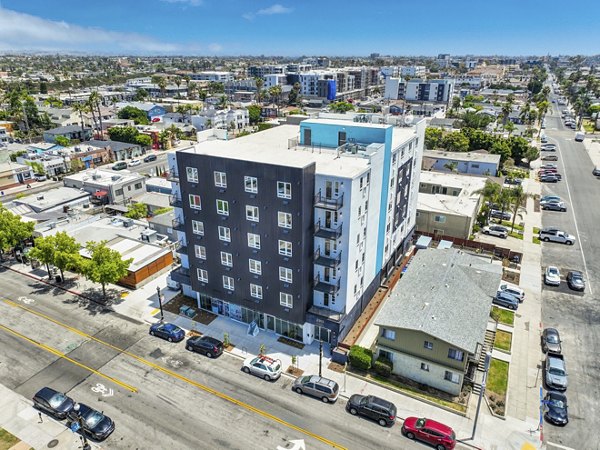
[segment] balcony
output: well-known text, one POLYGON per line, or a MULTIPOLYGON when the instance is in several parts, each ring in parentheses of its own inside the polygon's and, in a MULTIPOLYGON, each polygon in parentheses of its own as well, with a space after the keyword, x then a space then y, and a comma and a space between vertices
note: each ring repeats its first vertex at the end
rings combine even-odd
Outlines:
POLYGON ((329 228, 331 227, 325 227, 321 225, 321 219, 315 224, 314 236, 317 237, 331 240, 335 240, 339 238, 342 234, 342 226, 341 222, 337 227, 329 228))
POLYGON ((314 254, 314 258, 313 262, 318 265, 333 268, 339 266, 341 262, 341 253, 342 255, 341 249, 336 256, 332 255, 328 255, 322 254, 319 246, 314 254))
POLYGON ((190 285, 191 285, 191 278, 189 269, 183 268, 184 267, 179 267, 171 272, 170 275, 172 280, 183 284, 190 285))
POLYGON ((321 279, 320 275, 317 275, 314 279, 314 289, 317 291, 334 295, 340 290, 341 282, 341 278, 338 278, 337 283, 335 280, 331 280, 331 282, 328 282, 321 279))
POLYGON ((172 222, 172 229, 178 231, 185 231, 184 222, 179 220, 180 219, 174 219, 172 222))
POLYGON ((176 167, 170 167, 170 169, 167 176, 167 180, 173 182, 179 183, 179 176, 178 171, 176 167))
POLYGON ((174 207, 182 208, 183 206, 181 197, 177 195, 170 195, 169 200, 169 204, 174 207))
POLYGON ((188 254, 188 249, 187 244, 179 240, 176 250, 177 253, 182 254, 187 256, 188 254))
POLYGON ((332 210, 336 211, 342 208, 343 204, 343 194, 336 198, 325 197, 320 192, 314 196, 314 207, 328 210, 332 210))

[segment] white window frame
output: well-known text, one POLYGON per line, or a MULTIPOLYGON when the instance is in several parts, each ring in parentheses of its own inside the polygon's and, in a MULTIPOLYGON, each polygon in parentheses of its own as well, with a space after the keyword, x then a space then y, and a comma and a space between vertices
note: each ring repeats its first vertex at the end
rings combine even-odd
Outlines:
POLYGON ((199 281, 207 283, 208 281, 208 275, 206 270, 198 268, 197 271, 197 276, 199 281))
POLYGON ((442 215, 434 215, 434 222, 439 223, 445 223, 446 221, 446 216, 442 215))
POLYGON ((258 193, 258 181, 256 177, 246 176, 244 178, 244 184, 245 192, 251 193, 255 194, 258 193))
POLYGON ((202 221, 192 220, 192 228, 193 234, 204 236, 204 224, 202 221))
POLYGON ((261 260, 249 259, 249 272, 254 274, 261 275, 262 275, 262 264, 261 260))
POLYGON ((222 226, 218 226, 218 230, 219 240, 227 242, 231 242, 231 235, 230 228, 228 227, 222 226))
POLYGON ((246 205, 246 220, 254 222, 259 222, 259 210, 258 206, 246 205))
POLYGON ((198 177, 198 169, 193 167, 186 167, 186 177, 188 182, 193 183, 198 183, 199 178, 198 177))
POLYGON ((287 182, 279 181, 277 181, 277 196, 278 198, 287 199, 291 199, 292 197, 292 192, 291 183, 287 182))
POLYGON ((222 279, 223 288, 232 291, 236 290, 235 289, 235 283, 234 278, 223 274, 222 279))
POLYGON ((247 233, 247 241, 248 247, 256 249, 260 249, 261 247, 261 238, 259 234, 251 233, 247 233))
POLYGON ((384 328, 383 327, 381 336, 386 339, 391 340, 395 340, 396 334, 394 330, 384 328))
POLYGON ((444 376, 444 380, 448 381, 452 383, 457 384, 460 382, 460 375, 457 373, 450 371, 445 371, 444 376))
POLYGON ((201 196, 197 194, 189 194, 189 198, 188 199, 190 208, 193 209, 201 210, 202 209, 201 204, 201 196), (196 200, 198 201, 196 203, 195 199, 196 200))
POLYGON ((448 351, 448 358, 457 361, 464 361, 464 352, 461 350, 453 348, 449 348, 448 351))
POLYGON ((215 171, 214 172, 214 183, 216 187, 225 188, 227 188, 227 176, 225 172, 215 171))
POLYGON ((293 298, 292 294, 281 292, 280 293, 280 305, 289 308, 293 308, 293 298))
POLYGON ((216 199, 216 206, 217 214, 225 216, 229 216, 229 206, 228 201, 220 199, 216 199), (223 207, 224 205, 225 207, 226 208, 220 210, 219 205, 221 202, 223 207))
POLYGON ((263 289, 261 285, 259 285, 251 283, 250 286, 250 293, 251 297, 259 299, 263 299, 263 289))
POLYGON ((282 228, 288 229, 292 229, 292 214, 286 212, 278 211, 278 226, 282 228), (288 225, 288 221, 285 219, 289 218, 289 223, 288 225))
POLYGON ((429 350, 433 350, 433 342, 429 341, 424 341, 424 348, 429 350))
POLYGON ((279 255, 290 257, 292 257, 293 251, 293 246, 292 242, 283 240, 278 240, 278 251, 279 255))
POLYGON ((221 260, 221 264, 227 267, 233 267, 233 255, 230 253, 221 251, 220 254, 221 260))
POLYGON ((292 269, 281 266, 279 268, 279 280, 288 283, 292 283, 293 281, 293 271, 292 269))
POLYGON ((206 260, 206 247, 204 246, 198 245, 194 245, 195 253, 196 258, 204 260, 206 260))
POLYGON ((430 371, 429 364, 427 363, 421 363, 420 368, 422 370, 428 372, 430 371))

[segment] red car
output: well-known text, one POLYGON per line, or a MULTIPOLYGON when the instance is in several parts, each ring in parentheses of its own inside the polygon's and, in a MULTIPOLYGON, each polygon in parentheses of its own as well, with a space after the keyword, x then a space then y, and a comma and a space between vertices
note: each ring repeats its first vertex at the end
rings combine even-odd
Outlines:
POLYGON ((450 427, 430 419, 413 417, 405 418, 402 428, 402 433, 410 439, 416 439, 431 444, 438 450, 453 450, 456 444, 456 437, 454 431, 450 427))

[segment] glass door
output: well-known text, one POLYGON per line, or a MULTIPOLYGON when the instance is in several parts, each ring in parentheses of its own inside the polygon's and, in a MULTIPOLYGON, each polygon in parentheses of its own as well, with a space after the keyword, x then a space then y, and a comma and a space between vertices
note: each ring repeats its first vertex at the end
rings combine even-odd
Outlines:
POLYGON ((266 318, 266 329, 270 331, 275 331, 275 317, 267 314, 265 314, 266 318))

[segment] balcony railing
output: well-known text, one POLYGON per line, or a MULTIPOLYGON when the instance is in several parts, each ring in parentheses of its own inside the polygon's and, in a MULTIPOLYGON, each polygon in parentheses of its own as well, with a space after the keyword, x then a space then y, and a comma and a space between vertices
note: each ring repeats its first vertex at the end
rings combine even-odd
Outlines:
POLYGON ((335 240, 339 238, 342 234, 342 226, 341 222, 337 227, 325 227, 321 225, 321 220, 319 219, 315 225, 315 229, 314 233, 315 237, 317 237, 331 240, 335 240))
POLYGON ((326 197, 319 193, 314 196, 314 207, 323 209, 332 210, 338 210, 342 208, 343 204, 343 194, 342 194, 336 198, 326 197))
POLYGON ((181 208, 182 206, 182 199, 180 196, 176 195, 170 195, 169 200, 169 204, 174 207, 178 207, 181 208))
POLYGON ((179 241, 176 249, 177 253, 185 255, 189 254, 188 253, 188 248, 186 243, 182 241, 179 241))
POLYGON ((336 294, 340 290, 341 282, 341 278, 338 278, 337 281, 333 280, 330 282, 325 281, 321 279, 320 275, 317 275, 314 279, 314 289, 320 292, 331 294, 336 294))
POLYGON ((190 285, 191 281, 190 270, 182 267, 179 267, 179 268, 172 271, 170 275, 172 280, 183 284, 190 285))
POLYGON ((342 255, 341 249, 337 254, 337 256, 331 255, 322 254, 319 246, 314 253, 314 263, 321 266, 328 267, 336 267, 340 265, 341 261, 341 253, 342 255))
POLYGON ((170 169, 167 175, 167 180, 170 181, 174 182, 179 183, 179 175, 178 171, 176 167, 170 167, 170 169))
POLYGON ((172 229, 178 231, 185 231, 184 222, 179 220, 180 219, 176 219, 172 220, 172 229))

